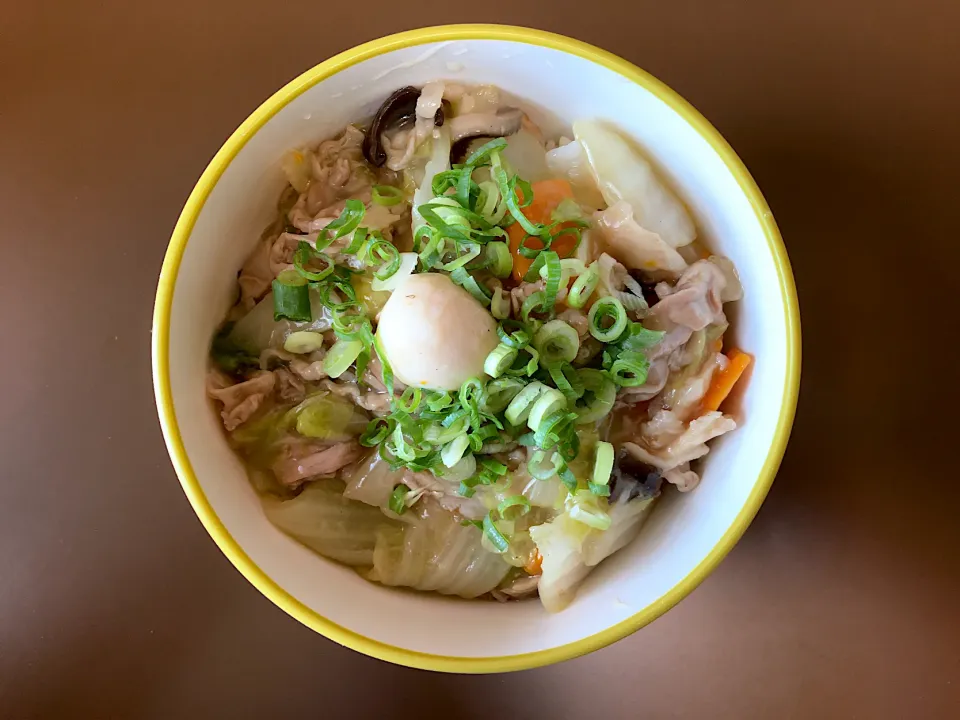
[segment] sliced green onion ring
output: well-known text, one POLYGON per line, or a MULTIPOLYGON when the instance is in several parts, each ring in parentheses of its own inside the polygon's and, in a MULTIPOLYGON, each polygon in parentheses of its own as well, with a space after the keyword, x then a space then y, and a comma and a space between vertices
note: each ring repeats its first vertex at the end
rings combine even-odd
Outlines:
POLYGON ((544 419, 566 408, 567 402, 563 394, 559 391, 553 388, 547 388, 538 395, 535 402, 532 407, 527 420, 527 424, 530 429, 536 433, 539 429, 544 419))
POLYGON ((323 359, 323 369, 329 377, 336 378, 343 374, 357 359, 364 348, 364 343, 358 340, 349 340, 339 339, 331 348, 323 359))
POLYGON ((594 338, 605 343, 613 343, 622 335, 627 326, 628 320, 625 309, 620 301, 610 296, 606 296, 595 301, 588 314, 589 329, 594 338))
POLYGON ((444 446, 441 452, 441 460, 446 467, 451 468, 458 463, 463 456, 469 444, 469 437, 465 434, 460 434, 444 446))
POLYGON ((498 336, 501 342, 509 347, 520 349, 526 346, 530 341, 531 337, 529 332, 527 332, 523 324, 512 320, 504 320, 498 324, 497 331, 498 336))
POLYGON ((572 362, 576 357, 580 347, 579 336, 576 330, 563 320, 556 319, 545 323, 537 332, 533 339, 533 344, 540 354, 542 362, 547 365, 564 362, 572 362))
POLYGON ((603 371, 592 369, 582 369, 578 371, 578 376, 585 389, 586 404, 582 406, 578 405, 573 408, 578 414, 577 424, 583 424, 592 423, 598 421, 607 415, 612 409, 614 405, 617 391, 616 384, 603 371))
POLYGON ((509 295, 503 291, 502 287, 497 286, 494 291, 491 301, 490 310, 492 315, 497 319, 501 320, 509 318, 511 313, 511 300, 509 295))
POLYGON ((485 307, 490 305, 491 300, 490 296, 482 287, 473 276, 470 275, 463 267, 454 270, 450 276, 451 280, 465 289, 485 307))
POLYGON ((483 532, 490 543, 499 553, 505 553, 509 546, 509 541, 497 527, 490 513, 488 513, 483 520, 483 532))
POLYGON ((316 243, 316 250, 320 252, 336 240, 356 230, 363 218, 365 213, 364 203, 355 199, 347 199, 344 209, 339 217, 330 223, 321 231, 316 243))
POLYGON ((307 280, 294 271, 285 271, 272 282, 274 313, 274 320, 278 321, 285 318, 295 321, 304 321, 309 322, 312 318, 309 291, 307 280))
POLYGON ((610 368, 610 376, 616 384, 622 387, 633 387, 643 385, 646 381, 650 363, 648 359, 640 353, 634 352, 621 352, 610 368))
POLYGON ((501 342, 494 350, 489 353, 484 363, 484 372, 492 378, 498 378, 509 368, 517 357, 518 351, 501 342))
POLYGON ((596 289, 598 285, 600 277, 599 272, 592 264, 586 271, 576 279, 569 292, 566 301, 570 307, 578 309, 583 308, 590 297, 596 289))
POLYGON ((388 503, 388 508, 397 515, 403 514, 407 508, 405 502, 406 497, 410 490, 406 485, 400 484, 395 487, 390 496, 388 503))
POLYGON ((371 199, 375 204, 383 206, 392 206, 398 204, 403 201, 405 195, 403 190, 397 187, 386 185, 373 185, 371 192, 371 199))
POLYGON ((497 414, 501 412, 508 406, 510 402, 525 386, 523 382, 512 377, 500 377, 488 383, 485 388, 483 397, 479 404, 481 411, 493 414, 497 414))
POLYGON ((518 426, 525 423, 538 397, 549 388, 542 383, 534 381, 528 385, 514 397, 507 407, 505 414, 506 419, 511 425, 518 426))
POLYGON ((594 463, 592 478, 593 484, 605 486, 608 485, 614 465, 614 449, 611 443, 603 441, 598 441, 595 448, 594 463))
POLYGON ((519 511, 513 515, 514 519, 527 514, 531 508, 531 503, 524 495, 513 495, 503 500, 497 507, 497 513, 501 518, 506 518, 509 510, 516 508, 519 511))
POLYGON ((486 256, 490 272, 496 277, 501 278, 505 278, 509 276, 513 269, 513 258, 511 253, 507 244, 499 241, 491 242, 486 245, 486 256))

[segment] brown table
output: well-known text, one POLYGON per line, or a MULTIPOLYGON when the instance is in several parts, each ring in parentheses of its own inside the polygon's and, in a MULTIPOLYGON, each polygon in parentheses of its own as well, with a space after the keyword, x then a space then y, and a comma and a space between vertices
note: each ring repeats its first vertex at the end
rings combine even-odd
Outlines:
POLYGON ((960 156, 960 5, 955 0, 691 1, 527 4, 492 0, 469 12, 448 12, 451 3, 185 2, 62 2, 1 0, 0 7, 0 234, 2 238, 0 419, 0 718, 550 717, 555 718, 960 718, 960 483, 956 469, 957 381, 958 203, 960 156), (751 530, 714 575, 667 616, 611 648, 555 667, 496 677, 443 676, 391 666, 348 651, 302 627, 265 599, 230 566, 196 520, 167 460, 153 406, 149 359, 150 323, 156 276, 179 208, 211 155, 244 116, 281 84, 316 62, 366 39, 423 24, 482 20, 536 25, 604 46, 653 72, 692 101, 725 135, 752 170, 778 218, 797 273, 804 323, 804 378, 794 435, 778 480, 751 530))

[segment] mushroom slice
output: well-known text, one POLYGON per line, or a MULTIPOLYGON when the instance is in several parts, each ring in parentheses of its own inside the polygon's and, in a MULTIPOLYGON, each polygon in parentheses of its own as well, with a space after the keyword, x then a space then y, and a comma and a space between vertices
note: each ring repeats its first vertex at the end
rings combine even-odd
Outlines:
MULTIPOLYGON (((387 162, 387 154, 383 144, 382 136, 385 131, 400 129, 415 122, 417 118, 417 103, 422 91, 414 86, 406 86, 397 90, 386 99, 377 112, 363 141, 363 155, 370 164, 376 167, 381 167, 387 162)), ((445 109, 442 105, 434 114, 434 125, 443 126, 445 109)))
POLYGON ((465 158, 470 141, 479 138, 494 138, 510 136, 518 132, 521 128, 524 115, 520 108, 506 107, 498 110, 494 113, 470 113, 450 118, 448 125, 450 129, 452 143, 451 158, 454 163, 461 162, 465 158))

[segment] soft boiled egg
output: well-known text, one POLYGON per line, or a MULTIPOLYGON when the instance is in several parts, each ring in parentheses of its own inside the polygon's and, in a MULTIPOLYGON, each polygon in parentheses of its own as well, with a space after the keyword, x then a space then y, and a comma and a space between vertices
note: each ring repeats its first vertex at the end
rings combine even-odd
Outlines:
POLYGON ((468 379, 482 375, 485 358, 498 344, 496 322, 489 312, 465 290, 455 284, 445 275, 433 273, 411 275, 393 293, 379 316, 377 333, 381 347, 397 378, 409 386, 455 391, 468 379))

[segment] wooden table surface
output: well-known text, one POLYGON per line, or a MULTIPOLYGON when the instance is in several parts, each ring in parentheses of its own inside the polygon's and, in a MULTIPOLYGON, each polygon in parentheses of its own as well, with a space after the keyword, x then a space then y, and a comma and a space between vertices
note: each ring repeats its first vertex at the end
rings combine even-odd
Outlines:
POLYGON ((471 10, 447 1, 344 3, 167 0, 163 2, 0 0, 0 675, 0 718, 662 718, 960 718, 960 481, 952 451, 957 429, 958 246, 957 193, 960 188, 960 4, 955 0, 557 1, 537 4, 490 0, 471 10), (524 24, 569 34, 623 55, 677 89, 714 123, 747 163, 774 210, 794 264, 803 317, 804 363, 800 406, 790 448, 766 504, 735 551, 699 589, 659 621, 612 647, 562 665, 504 676, 447 676, 395 667, 348 651, 304 628, 265 599, 228 563, 197 521, 177 482, 162 442, 152 397, 149 350, 154 285, 174 220, 203 167, 234 127, 275 89, 311 65, 366 39, 422 25, 469 21, 524 24))

